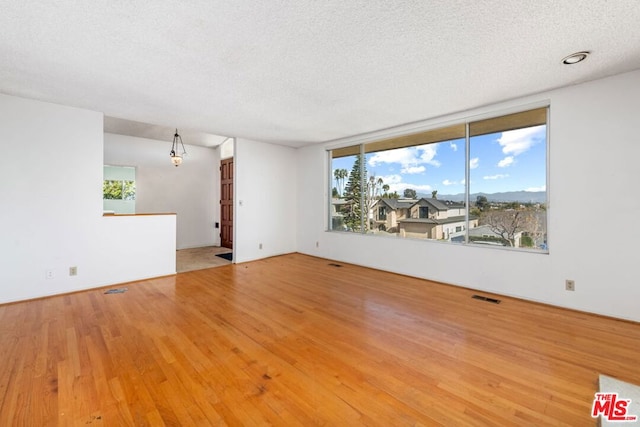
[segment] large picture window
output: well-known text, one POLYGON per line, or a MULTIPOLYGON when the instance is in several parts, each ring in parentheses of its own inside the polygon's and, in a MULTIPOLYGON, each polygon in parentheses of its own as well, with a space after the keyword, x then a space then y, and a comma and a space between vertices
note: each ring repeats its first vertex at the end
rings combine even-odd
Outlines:
POLYGON ((331 179, 330 230, 398 237, 547 251, 547 107, 503 116, 469 122, 402 136, 331 150, 330 155, 331 179))

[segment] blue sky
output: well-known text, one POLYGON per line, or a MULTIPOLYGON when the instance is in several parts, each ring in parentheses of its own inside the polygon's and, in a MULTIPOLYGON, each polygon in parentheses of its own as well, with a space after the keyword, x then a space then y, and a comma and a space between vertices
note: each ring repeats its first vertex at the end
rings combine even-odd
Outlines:
MULTIPOLYGON (((538 126, 474 137, 470 140, 470 193, 484 192, 489 193, 524 190, 529 191, 546 191, 546 125, 538 126)), ((366 154, 368 174, 379 177, 395 191, 402 195, 405 188, 411 188, 420 193, 430 194, 434 189, 440 194, 456 194, 465 192, 465 139, 451 141, 366 154)), ((344 168, 350 172, 355 156, 333 159, 332 169, 344 168)))

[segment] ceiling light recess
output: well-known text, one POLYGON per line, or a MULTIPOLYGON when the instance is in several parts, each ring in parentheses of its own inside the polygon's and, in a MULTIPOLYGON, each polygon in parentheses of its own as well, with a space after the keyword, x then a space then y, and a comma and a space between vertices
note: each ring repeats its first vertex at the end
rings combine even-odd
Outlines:
POLYGON ((562 59, 562 63, 566 65, 571 65, 576 64, 583 61, 589 56, 590 52, 588 51, 580 51, 567 56, 566 57, 562 59))

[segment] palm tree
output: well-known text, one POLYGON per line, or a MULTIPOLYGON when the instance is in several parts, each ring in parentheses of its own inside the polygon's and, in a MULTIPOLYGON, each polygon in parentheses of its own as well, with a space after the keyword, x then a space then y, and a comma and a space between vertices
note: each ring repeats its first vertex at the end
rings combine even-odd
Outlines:
POLYGON ((336 187, 340 198, 344 193, 344 185, 345 179, 349 176, 349 172, 345 169, 337 169, 335 170, 334 171, 334 177, 336 181, 336 187))

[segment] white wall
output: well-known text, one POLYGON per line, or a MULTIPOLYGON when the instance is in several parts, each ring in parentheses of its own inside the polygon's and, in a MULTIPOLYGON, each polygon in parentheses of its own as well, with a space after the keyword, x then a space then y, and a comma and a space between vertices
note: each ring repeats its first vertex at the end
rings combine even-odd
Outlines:
POLYGON ((235 179, 234 258, 235 262, 242 262, 296 251, 296 214, 297 210, 296 159, 296 150, 292 148, 237 138, 235 145, 235 179))
POLYGON ((230 158, 234 156, 234 148, 235 140, 232 138, 227 138, 219 147, 220 159, 225 159, 230 158))
POLYGON ((130 219, 102 217, 103 131, 103 117, 100 113, 8 96, 0 94, 0 151, 12 154, 13 161, 4 162, 0 170, 0 192, 2 199, 0 222, 3 226, 0 241, 0 303, 25 299, 175 273, 175 216, 128 218, 130 219), (70 266, 78 266, 78 276, 69 276, 70 266), (46 271, 52 271, 54 278, 46 279, 46 271))
MULTIPOLYGON (((300 252, 443 282, 611 316, 640 321, 640 290, 634 269, 638 261, 639 228, 635 226, 640 209, 639 182, 640 140, 638 126, 640 115, 640 71, 629 73, 479 109, 433 121, 424 121, 425 126, 524 105, 550 100, 550 167, 548 187, 550 196, 549 255, 472 246, 453 245, 437 242, 414 241, 326 232, 327 169, 326 146, 313 146, 300 149, 298 155, 297 248, 300 252), (575 279, 576 292, 565 291, 564 279, 575 279), (602 206, 614 207, 608 216, 600 216, 602 206)), ((345 146, 363 138, 352 138, 343 140, 345 146)))
MULTIPOLYGON (((425 126, 550 99, 550 221, 548 225, 550 251, 548 255, 487 248, 326 232, 328 169, 324 145, 297 149, 240 139, 236 141, 236 187, 235 238, 237 263, 294 251, 513 296, 591 312, 640 321, 640 289, 634 276, 640 230, 634 226, 640 206, 637 190, 640 147, 636 122, 640 114, 640 70, 488 107, 434 121, 424 121, 425 126), (576 292, 564 291, 565 278, 576 280, 576 292), (598 215, 603 205, 612 207, 609 216, 598 215)), ((0 303, 175 273, 175 216, 102 218, 102 169, 103 161, 102 114, 89 111, 0 95, 0 148, 17 159, 0 167, 0 193, 3 201, 0 223, 4 225, 0 245, 0 303), (78 276, 68 277, 68 267, 78 266, 78 276), (47 270, 54 271, 54 279, 44 278, 47 270)), ((177 173, 188 165, 189 157, 180 168, 169 167, 169 182, 181 179, 177 173)), ((156 152, 166 162, 168 144, 156 152)), ((159 190, 164 191, 167 180, 159 179, 159 190)), ((150 211, 165 211, 151 202, 150 211)), ((358 139, 343 140, 345 146, 358 139)), ((196 178, 191 184, 203 184, 196 178)))
POLYGON ((167 141, 162 141, 105 133, 104 138, 104 164, 136 167, 136 213, 159 213, 172 212, 177 214, 177 240, 176 245, 178 249, 215 245, 220 245, 219 230, 213 226, 219 221, 219 154, 217 149, 185 144, 187 154, 182 165, 176 167, 171 164, 169 157, 172 134, 167 141))

